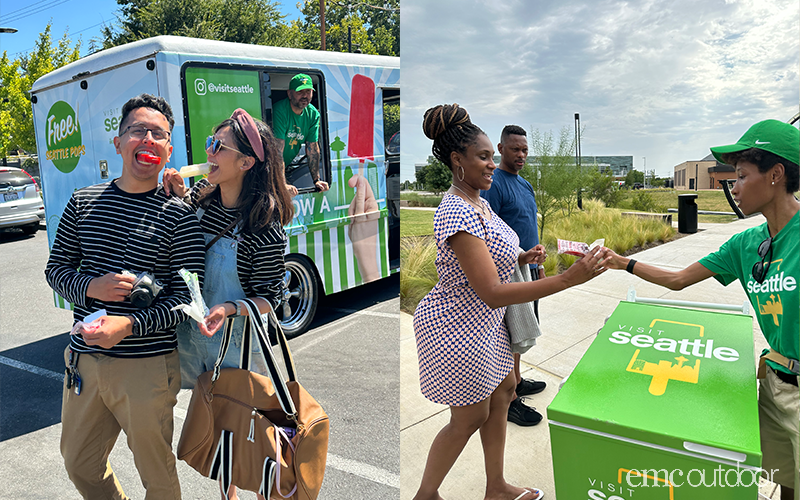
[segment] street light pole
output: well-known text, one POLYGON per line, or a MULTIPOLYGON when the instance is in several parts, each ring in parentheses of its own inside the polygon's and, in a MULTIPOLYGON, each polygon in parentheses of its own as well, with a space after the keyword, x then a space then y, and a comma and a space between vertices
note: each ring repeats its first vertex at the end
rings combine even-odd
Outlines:
MULTIPOLYGON (((579 113, 574 113, 575 123, 575 131, 576 153, 576 164, 579 172, 582 173, 581 164, 581 157, 580 134, 580 118, 579 113)), ((578 208, 582 210, 582 199, 581 186, 578 186, 577 191, 577 202, 578 208)))

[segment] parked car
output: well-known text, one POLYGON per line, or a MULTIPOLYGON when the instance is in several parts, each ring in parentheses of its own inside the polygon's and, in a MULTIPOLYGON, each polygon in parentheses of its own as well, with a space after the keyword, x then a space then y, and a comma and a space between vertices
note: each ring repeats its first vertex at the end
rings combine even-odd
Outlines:
POLYGON ((26 234, 33 234, 38 230, 40 222, 45 220, 45 213, 44 206, 38 185, 32 177, 24 170, 12 167, 0 167, 0 229, 19 227, 26 234))
POLYGON ((637 189, 641 189, 643 188, 643 184, 637 182, 633 184, 632 189, 637 190, 637 189))

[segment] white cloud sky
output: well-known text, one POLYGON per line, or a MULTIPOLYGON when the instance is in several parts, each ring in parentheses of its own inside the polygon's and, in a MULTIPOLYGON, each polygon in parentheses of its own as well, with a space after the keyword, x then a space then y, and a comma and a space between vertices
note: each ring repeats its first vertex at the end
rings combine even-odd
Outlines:
POLYGON ((402 0, 401 21, 401 117, 403 141, 401 159, 402 179, 413 179, 413 165, 428 158, 431 144, 421 131, 424 110, 437 104, 457 102, 469 111, 472 121, 484 129, 495 144, 504 125, 515 123, 529 130, 551 131, 557 136, 562 127, 574 128, 574 113, 579 112, 583 131, 581 143, 582 155, 632 155, 637 170, 653 170, 660 176, 671 176, 674 165, 708 156, 710 146, 733 143, 755 122, 769 118, 787 121, 800 107, 800 11, 796 0, 672 0, 586 0, 402 0))

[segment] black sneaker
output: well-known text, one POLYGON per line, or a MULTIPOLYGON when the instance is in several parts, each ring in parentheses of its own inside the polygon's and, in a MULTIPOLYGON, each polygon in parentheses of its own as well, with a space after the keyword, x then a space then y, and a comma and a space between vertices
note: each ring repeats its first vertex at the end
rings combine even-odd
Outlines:
POLYGON ((543 391, 546 387, 546 382, 540 381, 522 379, 520 383, 516 387, 516 393, 518 397, 521 397, 529 395, 537 394, 543 391))
POLYGON ((541 414, 537 412, 535 408, 526 406, 519 397, 511 402, 508 414, 508 421, 509 421, 521 426, 536 426, 543 418, 541 414))

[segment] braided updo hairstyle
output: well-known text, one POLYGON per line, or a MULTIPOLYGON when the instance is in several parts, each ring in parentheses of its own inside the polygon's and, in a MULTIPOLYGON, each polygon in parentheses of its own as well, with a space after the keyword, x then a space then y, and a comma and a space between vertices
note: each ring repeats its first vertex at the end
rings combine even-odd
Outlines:
POLYGON ((451 159, 452 152, 465 153, 468 146, 475 143, 479 135, 485 135, 484 131, 471 122, 468 112, 457 104, 449 105, 445 104, 432 107, 425 112, 423 122, 423 130, 426 136, 433 141, 432 152, 435 158, 447 166, 452 170, 451 159))

